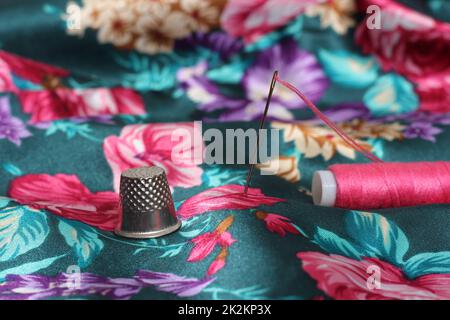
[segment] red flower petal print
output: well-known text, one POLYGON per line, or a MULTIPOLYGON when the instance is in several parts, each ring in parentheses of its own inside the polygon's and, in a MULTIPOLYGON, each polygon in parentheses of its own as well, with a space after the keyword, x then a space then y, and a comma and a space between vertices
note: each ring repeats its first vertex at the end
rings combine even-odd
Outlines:
POLYGON ((414 280, 414 284, 419 287, 428 289, 435 294, 438 299, 443 300, 450 300, 450 274, 427 274, 419 277, 414 280))
POLYGON ((194 246, 190 253, 190 254, 187 260, 189 262, 195 262, 200 261, 207 257, 214 249, 217 244, 220 234, 216 232, 209 232, 202 234, 191 240, 194 244, 194 246))
POLYGON ((356 40, 365 53, 373 53, 378 59, 384 70, 395 70, 411 80, 415 80, 430 76, 436 76, 446 74, 450 71, 450 62, 448 58, 448 51, 450 47, 450 24, 442 23, 393 1, 379 0, 364 0, 363 9, 369 5, 378 5, 381 9, 381 28, 369 29, 365 20, 359 26, 356 33, 356 40))
POLYGON ((319 289, 323 291, 329 296, 335 299, 361 300, 372 299, 408 299, 406 300, 417 299, 435 300, 440 299, 450 299, 450 274, 431 274, 419 277, 413 280, 407 279, 403 274, 401 270, 390 264, 374 258, 366 258, 360 261, 355 260, 335 254, 328 255, 317 252, 303 252, 297 254, 297 257, 302 260, 303 268, 309 275, 317 281, 319 289), (370 267, 376 266, 380 271, 380 288, 369 289, 368 283, 369 277, 373 274, 368 271, 370 267))
POLYGON ((267 229, 278 234, 283 237, 285 236, 287 232, 293 234, 300 234, 300 232, 293 224, 289 218, 276 214, 268 213, 261 211, 257 211, 256 214, 257 218, 264 221, 266 224, 267 229))
POLYGON ((127 169, 143 166, 152 166, 156 165, 161 167, 165 170, 170 187, 189 187, 196 186, 201 184, 201 177, 203 170, 197 165, 201 160, 203 144, 201 137, 201 133, 194 125, 194 123, 160 123, 156 124, 130 125, 124 127, 119 136, 109 136, 104 141, 103 149, 106 158, 113 172, 114 180, 114 187, 118 192, 121 172, 127 169), (186 161, 180 161, 172 157, 172 150, 181 143, 173 140, 173 136, 177 129, 181 129, 191 133, 194 141, 181 141, 183 156, 186 157, 186 161), (199 139, 195 139, 196 135, 200 137, 199 139))
POLYGON ((213 232, 207 232, 196 237, 191 240, 194 244, 194 246, 187 260, 189 262, 193 262, 200 261, 207 257, 214 249, 218 245, 224 248, 229 246, 237 240, 233 239, 230 233, 225 231, 230 227, 234 220, 234 216, 230 215, 221 222, 213 232))
POLYGON ((210 276, 214 275, 216 273, 225 266, 226 262, 226 258, 228 254, 228 249, 226 248, 222 248, 221 252, 219 254, 211 264, 208 269, 207 271, 207 275, 210 276))
POLYGON ((64 88, 57 88, 50 90, 33 91, 31 90, 23 90, 18 93, 24 112, 31 113, 31 123, 46 122, 71 117, 97 116, 104 115, 131 114, 141 114, 145 113, 145 107, 142 99, 140 95, 132 90, 123 88, 100 88, 79 90, 64 88))
POLYGON ((356 33, 356 41, 361 46, 364 53, 370 53, 375 55, 385 71, 394 70, 406 77, 417 85, 416 90, 420 98, 420 110, 424 111, 439 112, 449 111, 450 91, 450 61, 448 57, 450 48, 450 24, 441 22, 396 2, 388 0, 365 0, 359 2, 361 9, 365 11, 368 5, 378 5, 381 9, 381 28, 369 29, 366 22, 369 16, 358 26, 356 33))
POLYGON ((137 92, 126 88, 110 88, 72 89, 63 87, 60 78, 69 76, 69 72, 63 69, 24 58, 0 50, 0 91, 10 91, 17 92, 22 105, 25 112, 32 114, 31 123, 48 121, 77 116, 92 116, 126 114, 145 114, 145 107, 142 98, 137 92), (45 90, 17 90, 12 80, 12 74, 16 75, 37 84, 44 86, 45 90))
POLYGON ((225 266, 226 262, 225 259, 217 258, 211 263, 207 271, 207 275, 210 276, 215 274, 216 273, 225 266))
POLYGON ((228 248, 236 241, 229 232, 226 231, 232 224, 234 220, 234 216, 230 215, 221 222, 213 232, 208 232, 198 236, 191 240, 195 244, 187 260, 189 262, 196 262, 205 259, 214 250, 217 245, 221 247, 221 250, 209 267, 207 271, 207 275, 210 276, 214 274, 224 267, 226 263, 226 259, 228 255, 228 248))
POLYGON ((0 92, 14 92, 18 91, 13 81, 11 71, 8 65, 0 57, 0 92))
POLYGON ((41 84, 46 81, 49 76, 58 77, 65 77, 69 76, 69 71, 65 70, 61 68, 38 62, 12 54, 2 50, 0 50, 0 59, 4 61, 9 67, 14 74, 20 77, 30 81, 37 84, 41 84))
POLYGON ((304 11, 307 6, 312 4, 319 3, 320 0, 249 0, 244 1, 240 0, 230 0, 227 4, 222 15, 221 22, 223 29, 234 36, 242 36, 247 43, 253 42, 262 36, 274 30, 278 27, 285 25, 290 20, 294 18, 304 11))
POLYGON ((14 199, 23 204, 27 204, 36 208, 43 208, 57 215, 70 219, 77 220, 101 229, 110 231, 114 230, 117 222, 119 198, 118 194, 109 191, 93 193, 81 183, 76 175, 57 174, 53 176, 46 174, 29 174, 31 175, 20 176, 12 181, 9 188, 9 195, 14 199))
POLYGON ((448 59, 450 47, 450 24, 438 21, 394 1, 386 0, 366 0, 358 2, 364 12, 369 5, 378 5, 381 9, 381 28, 369 29, 366 24, 368 17, 360 24, 356 31, 356 42, 361 46, 364 53, 370 53, 375 55, 385 71, 394 70, 403 75, 416 84, 416 91, 420 98, 420 110, 435 112, 448 112, 450 97, 450 81, 447 77, 450 73, 450 59, 448 59))
POLYGON ((75 116, 87 116, 110 115, 126 114, 133 115, 140 115, 146 112, 144 103, 142 98, 136 91, 126 88, 117 87, 115 88, 96 88, 80 90, 76 91, 83 101, 83 109, 80 108, 76 109, 75 116))
POLYGON ((227 232, 223 232, 220 236, 218 240, 218 245, 222 247, 228 247, 232 245, 232 244, 237 241, 232 237, 231 233, 227 232))
POLYGON ((244 186, 238 185, 224 185, 201 192, 185 201, 178 210, 178 214, 185 219, 210 211, 229 209, 240 210, 259 207, 261 205, 271 205, 280 202, 285 202, 285 199, 273 197, 265 196, 259 188, 249 188, 247 194, 244 194, 244 186))
POLYGON ((82 104, 82 101, 71 89, 60 88, 53 90, 41 90, 37 91, 27 90, 21 90, 18 94, 24 112, 31 113, 31 118, 30 122, 33 123, 43 122, 66 118, 75 115, 74 110, 82 104))
POLYGON ((437 112, 448 112, 450 109, 450 74, 448 77, 436 78, 430 77, 421 81, 417 83, 416 91, 419 96, 420 102, 420 108, 422 111, 437 112))

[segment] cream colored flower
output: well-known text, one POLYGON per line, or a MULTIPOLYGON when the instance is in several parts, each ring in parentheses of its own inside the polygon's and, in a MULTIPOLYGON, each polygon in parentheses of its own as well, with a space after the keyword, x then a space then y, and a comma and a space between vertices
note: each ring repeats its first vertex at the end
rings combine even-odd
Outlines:
POLYGON ((99 29, 97 36, 100 43, 111 43, 117 46, 125 46, 130 44, 133 40, 133 25, 135 21, 136 17, 130 9, 122 1, 121 4, 116 4, 114 8, 104 13, 102 16, 99 29))
POLYGON ((104 19, 109 16, 109 13, 114 10, 114 2, 107 0, 84 0, 83 5, 81 9, 81 18, 83 26, 89 27, 94 29, 98 29, 101 25, 104 19))
POLYGON ((341 124, 340 123, 340 127, 347 133, 353 137, 358 138, 381 138, 390 141, 403 139, 403 131, 406 127, 397 122, 391 123, 383 123, 369 122, 358 120, 353 120, 353 121, 341 124))
MULTIPOLYGON (((283 129, 284 139, 287 142, 294 141, 297 150, 304 154, 305 158, 313 158, 321 155, 326 161, 330 160, 336 153, 338 153, 348 158, 354 159, 356 155, 356 151, 349 145, 336 133, 331 129, 326 127, 314 125, 310 125, 306 123, 300 124, 292 124, 277 122, 273 122, 271 127, 283 129)), ((366 142, 357 139, 353 135, 349 134, 356 142, 368 151, 372 150, 372 146, 366 142)))
POLYGON ((396 123, 386 124, 373 124, 370 128, 371 132, 375 135, 388 141, 399 140, 403 139, 403 132, 406 127, 406 126, 400 124, 400 123, 394 122, 396 123))
POLYGON ((210 30, 211 26, 216 25, 219 21, 220 12, 218 8, 212 5, 209 1, 203 0, 180 0, 180 6, 183 11, 190 17, 190 28, 194 31, 198 31, 205 32, 210 30))
POLYGON ((296 157, 288 156, 280 156, 279 158, 268 161, 257 165, 263 174, 268 175, 275 175, 279 176, 285 180, 291 182, 298 182, 301 178, 299 169, 298 168, 298 162, 296 157))
POLYGON ((149 14, 142 15, 139 19, 136 25, 136 30, 138 37, 135 43, 136 50, 150 54, 153 54, 161 52, 169 52, 173 49, 174 39, 177 39, 185 37, 190 34, 189 26, 189 17, 179 11, 172 11, 164 6, 159 6, 159 9, 149 14))
POLYGON ((320 16, 321 20, 321 25, 323 28, 330 27, 336 32, 340 34, 346 34, 349 28, 355 25, 355 21, 352 16, 356 11, 356 7, 355 0, 331 0, 321 4, 311 5, 306 8, 305 14, 312 17, 316 16, 320 16))
MULTIPOLYGON (((355 150, 350 146, 332 130, 321 126, 302 126, 298 125, 296 129, 297 133, 297 137, 295 140, 295 144, 297 149, 304 154, 305 158, 313 158, 320 155, 327 161, 331 159, 336 153, 336 152, 348 158, 353 159, 355 158, 356 154, 355 150)), ((367 144, 361 141, 358 141, 359 144, 367 146, 367 144)), ((369 150, 372 147, 368 146, 369 150)))
POLYGON ((82 35, 87 27, 98 31, 97 35, 99 43, 111 43, 122 48, 135 49, 142 52, 151 54, 172 51, 174 44, 174 40, 188 36, 194 28, 198 30, 208 30, 210 25, 218 22, 220 13, 217 5, 211 5, 211 1, 217 0, 200 1, 186 0, 83 0, 80 10, 82 26, 77 31, 67 30, 71 34, 82 35))
POLYGON ((159 0, 136 0, 130 6, 137 14, 138 18, 145 17, 153 17, 162 18, 168 14, 172 9, 171 4, 167 1, 159 0))

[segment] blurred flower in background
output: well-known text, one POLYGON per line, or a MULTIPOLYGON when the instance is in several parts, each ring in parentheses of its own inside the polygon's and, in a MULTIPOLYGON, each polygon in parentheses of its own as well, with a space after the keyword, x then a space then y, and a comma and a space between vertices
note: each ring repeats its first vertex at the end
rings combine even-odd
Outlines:
POLYGON ((256 41, 262 36, 285 24, 303 12, 310 5, 327 1, 325 0, 248 0, 244 1, 240 0, 230 0, 227 4, 222 16, 221 21, 222 28, 230 34, 243 38, 246 43, 250 43, 256 41))
MULTIPOLYGON (((174 46, 175 40, 187 37, 193 32, 207 32, 219 24, 220 15, 226 0, 183 0, 179 1, 167 0, 152 1, 140 0, 120 0, 116 1, 94 0, 84 0, 80 6, 81 26, 78 34, 82 35, 88 29, 96 30, 99 43, 110 43, 117 47, 136 50, 143 53, 152 54, 167 52, 171 52, 174 46)), ((74 34, 73 29, 69 34, 74 34)))
POLYGON ((314 17, 319 16, 321 21, 322 28, 331 27, 336 33, 341 34, 346 34, 350 27, 356 26, 356 22, 353 17, 356 12, 356 0, 335 0, 333 1, 323 1, 320 3, 314 5, 308 6, 305 13, 310 17, 314 17))

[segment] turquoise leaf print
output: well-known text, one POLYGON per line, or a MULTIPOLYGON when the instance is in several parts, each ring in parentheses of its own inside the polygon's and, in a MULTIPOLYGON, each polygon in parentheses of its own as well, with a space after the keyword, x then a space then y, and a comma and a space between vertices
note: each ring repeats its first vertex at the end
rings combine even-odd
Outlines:
POLYGON ((203 290, 203 292, 211 294, 213 300, 234 299, 249 300, 253 300, 270 299, 265 295, 270 289, 263 287, 259 285, 255 285, 253 286, 236 289, 228 289, 220 287, 210 287, 203 290))
POLYGON ((48 136, 52 135, 58 132, 62 132, 66 134, 67 139, 73 139, 77 134, 92 141, 98 142, 102 142, 102 141, 90 135, 90 133, 92 130, 87 123, 82 124, 64 120, 57 121, 53 121, 46 131, 44 135, 48 136))
POLYGON ((12 175, 17 176, 18 176, 22 175, 22 171, 18 167, 11 163, 4 163, 2 166, 4 170, 12 175))
POLYGON ((368 143, 372 146, 372 153, 376 155, 378 158, 383 159, 384 155, 384 146, 385 142, 383 139, 377 138, 371 138, 373 139, 368 139, 367 142, 368 143))
POLYGON ((231 170, 222 168, 218 166, 208 168, 203 176, 204 181, 208 184, 209 187, 217 187, 226 184, 238 184, 245 183, 246 171, 240 170, 231 170))
POLYGON ((391 114, 398 114, 412 112, 418 108, 419 104, 419 100, 414 90, 413 85, 404 78, 395 74, 388 74, 379 78, 372 87, 368 89, 363 98, 364 103, 371 111, 374 116, 383 116, 391 114))
POLYGON ((7 261, 17 257, 27 252, 40 246, 44 241, 49 233, 49 229, 47 223, 47 218, 44 212, 36 210, 23 206, 17 207, 7 207, 1 210, 0 211, 0 261, 7 261))
POLYGON ((16 86, 20 89, 25 90, 42 90, 43 88, 42 86, 32 83, 32 82, 25 79, 20 78, 14 75, 13 76, 13 81, 16 86))
POLYGON ((30 262, 23 264, 19 265, 19 266, 4 270, 3 269, 0 273, 0 281, 3 281, 6 276, 11 274, 18 275, 26 275, 31 274, 48 267, 52 264, 57 260, 65 256, 66 255, 59 255, 61 256, 57 256, 44 259, 38 261, 30 262))
POLYGON ((137 90, 144 91, 146 90, 161 91, 170 89, 174 87, 176 79, 176 70, 173 65, 173 63, 162 64, 155 62, 149 66, 145 68, 145 70, 136 72, 135 74, 130 74, 125 76, 123 81, 123 85, 137 90))
POLYGON ((159 256, 159 258, 174 257, 178 255, 184 247, 185 243, 180 243, 178 244, 170 245, 163 248, 164 252, 159 256))
POLYGON ((363 248, 364 256, 371 257, 378 257, 397 265, 402 265, 404 256, 409 248, 409 242, 406 236, 400 228, 394 223, 389 221, 383 216, 376 213, 353 211, 346 215, 346 227, 347 233, 363 248))
POLYGON ((226 84, 239 84, 244 74, 246 69, 248 68, 252 61, 251 59, 242 59, 241 56, 234 56, 230 62, 222 65, 216 68, 212 69, 207 72, 207 78, 217 83, 226 84))
POLYGON ((100 252, 104 246, 103 242, 98 237, 97 233, 89 226, 76 221, 62 220, 59 222, 58 229, 63 236, 67 244, 71 246, 77 258, 77 264, 82 268, 87 267, 100 252))
POLYGON ((277 44, 278 42, 287 37, 293 38, 298 41, 300 39, 303 32, 304 19, 303 16, 299 16, 299 17, 290 22, 286 27, 276 30, 265 35, 260 38, 255 42, 245 46, 245 52, 253 52, 262 51, 277 44))
POLYGON ((418 254, 414 256, 407 260, 404 267, 404 272, 411 278, 415 278, 424 275, 429 274, 446 273, 450 273, 450 252, 446 251, 447 252, 428 253, 430 252, 418 254))
POLYGON ((316 232, 314 236, 314 242, 317 244, 323 249, 329 253, 342 255, 348 257, 359 260, 361 257, 360 252, 362 252, 361 249, 350 242, 340 237, 334 233, 324 229, 318 227, 316 232))
POLYGON ((161 91, 173 89, 176 83, 176 76, 179 69, 184 66, 190 66, 194 65, 199 61, 205 59, 212 65, 216 59, 217 54, 205 49, 197 48, 197 50, 190 51, 176 52, 169 54, 159 54, 155 55, 150 58, 148 56, 134 53, 128 54, 124 56, 115 54, 113 57, 117 64, 129 70, 121 82, 122 85, 140 91, 161 91))
POLYGON ((7 206, 10 201, 10 199, 5 197, 1 197, 0 195, 0 208, 3 208, 7 206))
POLYGON ((327 76, 336 84, 345 87, 360 89, 368 87, 371 84, 378 78, 379 66, 373 58, 360 56, 346 51, 334 51, 320 50, 318 56, 327 76))
POLYGON ((191 218, 183 223, 181 228, 178 233, 183 237, 191 239, 210 229, 209 227, 211 220, 211 216, 207 216, 206 218, 199 216, 191 218))
POLYGON ((378 258, 390 263, 400 268, 407 278, 414 279, 425 275, 438 274, 450 274, 450 251, 420 253, 413 256, 405 261, 404 257, 409 249, 409 242, 406 236, 398 226, 381 215, 376 213, 353 211, 346 215, 345 225, 348 235, 353 239, 347 240, 342 238, 334 233, 317 227, 313 242, 317 244, 328 253, 342 255, 350 258, 359 260, 364 257, 378 258))

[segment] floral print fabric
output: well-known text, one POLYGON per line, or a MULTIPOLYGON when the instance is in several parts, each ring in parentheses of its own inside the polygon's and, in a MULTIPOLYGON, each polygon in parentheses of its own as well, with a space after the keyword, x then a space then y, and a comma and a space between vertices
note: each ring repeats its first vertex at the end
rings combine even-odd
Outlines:
POLYGON ((248 0, 188 0, 128 1, 81 0, 77 2, 36 0, 31 4, 5 2, 0 8, 0 299, 325 299, 450 299, 450 256, 447 233, 450 227, 447 205, 362 212, 313 206, 311 196, 312 173, 336 163, 356 163, 365 161, 332 130, 321 123, 294 94, 278 85, 274 91, 267 127, 280 130, 280 157, 259 164, 247 196, 243 195, 247 165, 206 164, 196 157, 208 142, 201 139, 202 131, 257 127, 264 110, 269 83, 274 70, 303 91, 332 120, 363 147, 385 161, 450 160, 447 142, 450 137, 450 71, 449 4, 445 1, 409 1, 379 0, 248 0), (178 232, 158 239, 132 240, 118 237, 113 234, 118 218, 120 172, 128 168, 154 165, 162 167, 166 172, 182 227, 178 232), (197 138, 192 145, 182 145, 182 159, 174 159, 172 134, 181 128, 197 138), (365 10, 374 4, 380 11, 381 29, 367 27, 374 17, 365 10), (22 23, 7 23, 13 18, 22 23), (193 120, 202 120, 202 128, 193 120))

